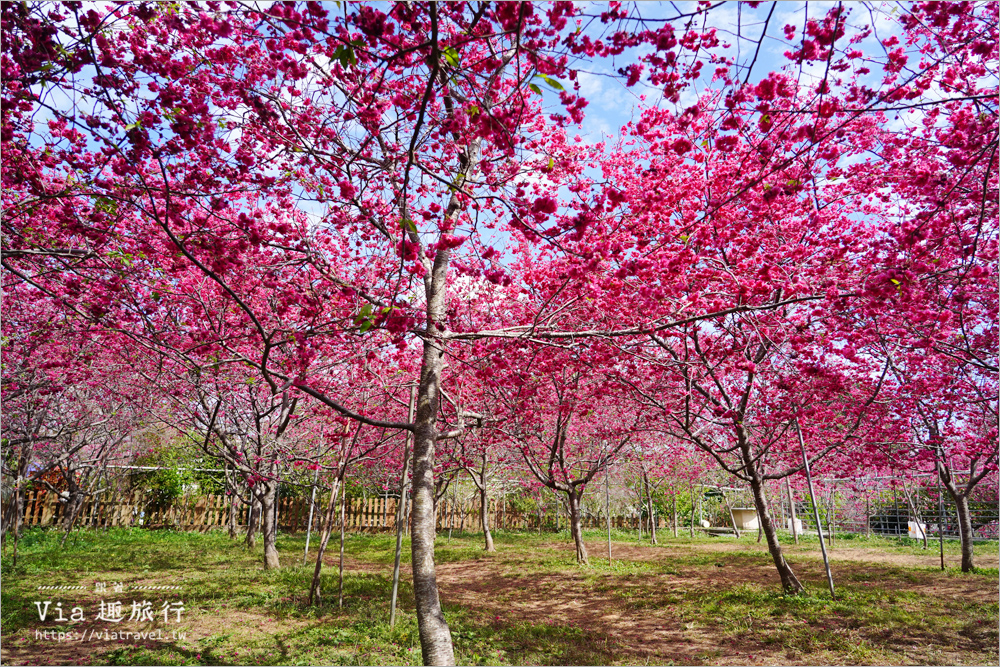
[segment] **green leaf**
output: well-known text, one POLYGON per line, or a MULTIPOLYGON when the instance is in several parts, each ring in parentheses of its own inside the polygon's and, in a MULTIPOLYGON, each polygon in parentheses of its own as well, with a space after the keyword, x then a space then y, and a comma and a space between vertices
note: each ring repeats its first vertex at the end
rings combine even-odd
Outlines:
POLYGON ((471 117, 477 115, 480 111, 478 106, 476 105, 470 105, 470 106, 467 110, 468 115, 471 117))
POLYGON ((901 284, 900 281, 899 281, 895 279, 890 279, 890 283, 891 282, 896 285, 900 285, 901 284))
POLYGON ((370 327, 370 321, 372 310, 371 304, 365 304, 360 310, 358 315, 355 318, 354 322, 356 325, 364 321, 369 322, 370 327))
POLYGON ((360 332, 364 333, 365 332, 369 329, 370 329, 373 324, 373 321, 369 319, 363 322, 360 328, 360 332))
POLYGON ((113 215, 117 213, 118 204, 115 200, 105 197, 96 197, 94 200, 94 208, 99 211, 113 215))
POLYGON ((540 88, 535 84, 534 83, 530 83, 529 85, 529 89, 541 96, 542 92, 540 88))
POLYGON ((561 83, 554 79, 545 75, 537 75, 541 78, 552 88, 558 91, 562 91, 565 89, 561 83))
POLYGON ((357 63, 353 45, 341 45, 334 51, 333 58, 338 60, 343 68, 347 69, 352 65, 357 63))
POLYGON ((401 225, 405 231, 406 230, 416 234, 417 230, 415 224, 412 220, 403 218, 401 221, 401 225))
POLYGON ((548 165, 548 169, 551 170, 554 168, 554 157, 550 157, 548 165))
POLYGON ((128 131, 139 128, 141 126, 141 122, 138 120, 125 126, 125 130, 128 131))
POLYGON ((453 47, 447 47, 442 51, 445 58, 450 65, 454 67, 458 67, 460 63, 460 59, 458 51, 453 47))

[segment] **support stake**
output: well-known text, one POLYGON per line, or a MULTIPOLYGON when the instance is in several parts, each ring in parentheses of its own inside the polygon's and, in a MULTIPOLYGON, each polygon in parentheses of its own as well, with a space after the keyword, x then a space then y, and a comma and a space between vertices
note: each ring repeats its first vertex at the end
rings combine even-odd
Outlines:
POLYGON ((606 516, 608 540, 609 567, 612 561, 611 530, 610 503, 610 493, 609 489, 610 483, 610 470, 606 466, 605 471, 606 510, 606 516))
POLYGON ((815 496, 812 479, 800 426, 796 419, 796 430, 798 437, 802 454, 805 472, 806 472, 809 491, 812 504, 827 577, 829 587, 831 594, 831 599, 836 600, 835 594, 834 585, 822 529, 822 525, 815 496))
MULTIPOLYGON (((400 569, 404 509, 406 498, 411 433, 407 432, 404 448, 403 465, 400 487, 400 497, 396 510, 396 538, 390 613, 390 627, 393 627, 395 622, 400 569)), ((408 410, 408 420, 412 423, 414 417, 416 397, 416 386, 411 388, 408 410)))

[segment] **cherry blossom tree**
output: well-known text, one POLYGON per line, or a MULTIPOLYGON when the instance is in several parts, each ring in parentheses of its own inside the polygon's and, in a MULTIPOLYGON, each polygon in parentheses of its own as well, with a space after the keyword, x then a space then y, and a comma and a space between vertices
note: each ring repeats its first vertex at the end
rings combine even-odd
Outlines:
MULTIPOLYGON (((356 423, 413 433, 413 585, 425 663, 450 664, 455 658, 438 598, 433 558, 436 446, 478 422, 470 406, 447 407, 445 363, 467 353, 485 361, 540 348, 584 352, 551 387, 554 405, 535 409, 528 433, 573 446, 603 447, 614 408, 603 406, 587 427, 574 373, 582 363, 605 371, 631 357, 638 378, 673 372, 671 387, 687 387, 672 357, 713 338, 704 366, 688 380, 716 384, 706 369, 717 373, 728 397, 751 395, 758 377, 785 377, 809 364, 785 362, 791 353, 818 357, 804 384, 860 418, 870 371, 856 384, 841 381, 860 345, 835 341, 855 307, 878 313, 879 295, 935 274, 894 256, 907 238, 959 239, 960 255, 988 234, 996 216, 985 203, 953 233, 940 202, 995 202, 997 8, 992 4, 915 3, 904 10, 887 38, 842 2, 783 30, 789 64, 782 72, 757 72, 776 6, 748 3, 760 32, 736 31, 737 53, 722 43, 713 4, 651 17, 643 5, 610 3, 597 14, 572 4, 400 3, 384 7, 353 5, 332 16, 321 3, 165 5, 134 3, 105 8, 20 2, 3 5, 3 289, 27 284, 73 318, 127 336, 156 357, 203 366, 230 364, 252 370, 273 398, 303 394, 356 423), (628 131, 635 142, 587 146, 568 138, 584 111, 575 59, 622 58, 636 54, 619 72, 629 86, 648 85, 658 99, 628 131), (417 415, 408 420, 336 382, 367 363, 372 375, 389 375, 394 362, 418 375, 417 415), (459 274, 508 289, 491 322, 453 308, 459 274), (891 187, 920 209, 891 209, 891 187), (943 149, 927 162, 915 163, 933 138, 943 149), (910 130, 908 115, 920 113, 926 132, 910 130), (703 82, 710 90, 692 98, 688 89, 703 82), (558 109, 542 107, 558 94, 558 109)), ((962 335, 934 339, 934 349, 996 372, 989 355, 966 343, 977 324, 962 335)), ((758 414, 807 421, 800 404, 780 405, 797 380, 767 395, 758 414)), ((738 399, 719 416, 690 413, 738 429, 738 399)), ((838 440, 802 424, 820 453, 838 440)))

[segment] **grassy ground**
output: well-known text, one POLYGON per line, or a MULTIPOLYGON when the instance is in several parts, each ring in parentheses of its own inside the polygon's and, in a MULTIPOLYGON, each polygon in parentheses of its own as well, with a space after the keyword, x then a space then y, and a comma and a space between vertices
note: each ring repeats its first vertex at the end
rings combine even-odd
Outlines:
MULTIPOLYGON (((785 544, 786 556, 808 588, 805 596, 782 596, 770 557, 755 538, 661 538, 658 548, 638 543, 634 534, 617 533, 610 564, 600 531, 588 533, 591 567, 577 567, 567 535, 497 534, 497 554, 483 553, 478 535, 441 536, 437 550, 439 585, 461 664, 997 664, 997 544, 977 544, 977 561, 986 567, 968 575, 957 571, 958 544, 945 543, 949 570, 939 571, 935 543, 927 552, 915 541, 839 537, 832 551, 837 600, 830 599, 816 538, 785 544)), ((263 572, 259 549, 252 553, 223 534, 125 530, 79 533, 60 550, 57 532, 32 530, 22 539, 17 567, 4 555, 0 623, 3 664, 420 664, 420 655, 405 546, 399 617, 394 628, 387 625, 393 542, 387 535, 349 535, 343 609, 338 607, 334 540, 323 579, 324 604, 311 608, 305 601, 314 563, 302 566, 303 536, 279 536, 282 570, 263 572), (96 619, 102 601, 122 601, 122 623, 96 619), (129 621, 132 601, 151 603, 155 622, 129 621), (69 619, 72 607, 82 608, 84 621, 51 622, 58 602, 69 619), (185 610, 164 622, 162 606, 181 601, 185 610), (48 621, 40 622, 36 604, 51 600, 48 621), (151 632, 152 636, 120 638, 123 632, 151 632), (83 589, 42 589, 38 586, 79 586, 83 589), (45 631, 64 632, 62 642, 45 631), (139 587, 180 586, 177 590, 139 587)))

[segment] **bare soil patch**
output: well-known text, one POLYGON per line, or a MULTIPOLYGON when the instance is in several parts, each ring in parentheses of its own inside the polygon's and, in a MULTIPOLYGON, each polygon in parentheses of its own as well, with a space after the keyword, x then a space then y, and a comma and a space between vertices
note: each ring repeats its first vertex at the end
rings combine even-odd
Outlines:
MULTIPOLYGON (((438 577, 443 601, 478 611, 484 620, 507 624, 542 623, 571 626, 585 630, 582 640, 603 644, 610 663, 693 664, 859 664, 848 651, 826 650, 800 651, 766 641, 767 633, 779 623, 752 618, 745 632, 738 632, 740 618, 735 620, 735 630, 685 615, 683 601, 701 593, 720 593, 751 583, 777 590, 781 584, 771 563, 762 559, 756 562, 725 560, 707 565, 679 566, 664 574, 598 575, 598 584, 589 569, 569 567, 558 573, 518 574, 517 561, 508 561, 502 553, 494 557, 438 565, 438 577)), ((918 664, 978 664, 990 650, 990 633, 966 629, 964 637, 935 637, 916 628, 905 636, 892 633, 880 637, 878 629, 860 628, 845 619, 832 617, 816 630, 833 636, 843 644, 879 644, 896 655, 888 663, 918 664)), ((981 576, 957 577, 919 571, 907 574, 907 590, 929 596, 986 604, 997 601, 996 581, 981 576)), ((876 586, 889 568, 927 566, 924 558, 861 549, 853 552, 843 549, 832 554, 834 574, 856 581, 869 576, 876 586)), ((612 557, 626 561, 669 561, 674 557, 700 552, 725 554, 758 549, 744 544, 720 542, 665 548, 614 543, 612 557)), ((825 573, 820 556, 794 551, 790 557, 801 580, 818 587, 825 586, 825 573)), ((605 560, 606 543, 587 543, 592 560, 605 560)), ((554 543, 548 545, 571 555, 572 544, 554 543)), ((796 623, 796 619, 780 619, 780 623, 796 623)))

